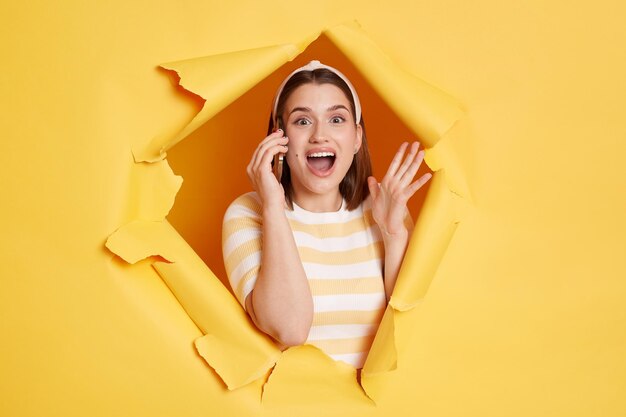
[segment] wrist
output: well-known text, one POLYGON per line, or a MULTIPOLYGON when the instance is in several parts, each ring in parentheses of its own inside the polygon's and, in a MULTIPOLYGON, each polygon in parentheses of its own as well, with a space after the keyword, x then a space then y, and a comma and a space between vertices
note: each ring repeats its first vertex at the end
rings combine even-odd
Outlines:
POLYGON ((262 216, 264 217, 268 216, 270 217, 274 217, 280 215, 284 215, 284 213, 285 207, 284 202, 276 203, 271 203, 267 202, 269 203, 264 203, 262 209, 262 216))
POLYGON ((390 243, 404 243, 408 242, 409 238, 409 230, 403 227, 402 229, 392 232, 387 231, 381 229, 381 233, 385 244, 390 243))

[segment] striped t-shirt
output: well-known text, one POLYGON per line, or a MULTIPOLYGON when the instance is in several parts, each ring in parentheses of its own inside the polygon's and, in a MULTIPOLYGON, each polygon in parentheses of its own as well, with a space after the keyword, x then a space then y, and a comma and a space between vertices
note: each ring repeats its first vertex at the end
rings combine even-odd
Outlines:
MULTIPOLYGON (((386 307, 383 272, 384 248, 379 228, 374 221, 371 212, 371 201, 369 197, 355 210, 347 211, 345 199, 339 211, 319 213, 307 211, 293 204, 294 210, 285 210, 313 296, 314 314, 312 325, 306 343, 318 347, 334 359, 346 362, 357 368, 362 367, 386 307)), ((245 299, 253 289, 260 269, 262 242, 262 227, 261 204, 258 196, 254 191, 238 197, 227 209, 223 225, 223 253, 227 275, 236 297, 245 309, 245 299)))

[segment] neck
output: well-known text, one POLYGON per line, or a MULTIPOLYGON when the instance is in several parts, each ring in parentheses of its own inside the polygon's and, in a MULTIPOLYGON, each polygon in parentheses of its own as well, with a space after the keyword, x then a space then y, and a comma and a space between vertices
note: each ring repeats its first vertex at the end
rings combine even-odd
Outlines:
POLYGON ((312 212, 335 212, 340 210, 343 200, 343 199, 338 189, 336 192, 321 195, 319 194, 296 192, 294 189, 293 200, 297 205, 305 210, 312 212))

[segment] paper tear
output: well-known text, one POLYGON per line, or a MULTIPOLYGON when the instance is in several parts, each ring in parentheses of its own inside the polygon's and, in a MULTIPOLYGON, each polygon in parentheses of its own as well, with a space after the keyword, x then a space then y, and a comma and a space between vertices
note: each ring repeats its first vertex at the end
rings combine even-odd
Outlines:
POLYGON ((199 353, 220 376, 230 390, 247 384, 259 378, 273 366, 280 355, 280 351, 267 337, 256 330, 239 304, 230 293, 167 221, 156 222, 134 221, 119 229, 107 240, 106 246, 129 263, 134 263, 149 256, 158 255, 174 263, 155 262, 153 266, 193 321, 207 337, 196 340, 196 347, 199 353), (231 353, 237 352, 236 356, 231 353))
POLYGON ((391 305, 388 305, 382 319, 377 333, 362 371, 362 376, 371 375, 382 372, 387 372, 396 369, 397 363, 397 354, 395 344, 394 311, 391 305), (370 358, 375 358, 378 360, 370 360, 370 358))
POLYGON ((356 381, 356 369, 349 365, 340 361, 335 361, 313 345, 304 345, 287 349, 282 355, 264 387, 262 401, 263 405, 268 407, 281 406, 299 407, 306 408, 312 404, 328 404, 334 407, 349 406, 352 411, 355 405, 361 404, 368 410, 374 405, 356 381))
POLYGON ((267 377, 262 386, 261 393, 260 401, 262 402, 263 397, 265 394, 266 388, 273 373, 275 369, 276 365, 275 363, 274 365, 269 371, 266 375, 267 375, 267 377))
POLYGON ((461 124, 457 121, 446 136, 441 139, 434 147, 426 149, 424 160, 431 169, 435 171, 445 168, 445 177, 446 183, 450 191, 463 198, 470 199, 471 195, 470 191, 462 165, 458 150, 455 142, 460 140, 458 131, 461 124))
POLYGON ((180 189, 183 181, 182 177, 175 174, 166 160, 150 164, 146 163, 133 164, 131 172, 131 183, 128 210, 131 218, 137 220, 160 221, 164 219, 169 213, 174 204, 176 195, 180 189))
POLYGON ((280 350, 271 355, 258 355, 259 351, 250 348, 241 344, 239 340, 234 341, 228 338, 220 338, 212 334, 208 334, 195 340, 194 344, 198 352, 205 360, 218 374, 225 383, 230 391, 231 390, 244 386, 264 376, 276 363, 280 355, 280 350), (238 359, 236 361, 228 360, 227 357, 233 357, 238 359))
POLYGON ((398 357, 394 322, 396 315, 419 304, 425 295, 459 221, 459 201, 468 196, 468 188, 447 134, 463 114, 460 105, 448 95, 397 66, 377 47, 356 24, 336 26, 323 32, 349 58, 382 98, 427 147, 427 162, 437 168, 411 240, 395 289, 362 373, 362 388, 356 381, 356 370, 350 366, 333 360, 311 345, 292 348, 283 353, 252 324, 240 305, 203 262, 164 218, 170 210, 181 181, 172 179, 173 174, 164 159, 168 150, 268 75, 303 51, 313 39, 307 39, 300 43, 274 46, 181 61, 161 66, 178 74, 181 86, 206 100, 200 112, 176 136, 155 138, 146 146, 137 146, 132 150, 136 160, 154 164, 136 163, 138 190, 131 198, 136 219, 113 232, 105 246, 131 264, 152 255, 159 255, 172 263, 158 262, 152 265, 177 298, 190 317, 205 335, 194 341, 198 352, 223 380, 229 389, 235 389, 271 373, 263 388, 263 404, 305 404, 318 398, 310 394, 309 387, 331 403, 346 404, 353 400, 367 404, 380 393, 381 376, 397 367, 398 357), (301 374, 307 374, 307 383, 301 392, 294 388, 301 374))
POLYGON ((170 225, 170 231, 181 244, 175 255, 176 262, 170 264, 157 262, 152 265, 193 321, 206 336, 195 341, 199 353, 224 381, 229 389, 235 389, 262 377, 275 363, 280 355, 280 351, 270 338, 257 330, 234 297, 206 265, 170 225))
POLYGON ((165 221, 145 221, 137 220, 129 223, 118 229, 107 239, 105 246, 112 252, 119 256, 125 261, 132 264, 148 257, 158 255, 171 262, 175 257, 175 242, 170 241, 169 224, 165 221))
POLYGON ((361 385, 365 393, 372 401, 376 402, 379 392, 372 383, 374 377, 397 369, 397 356, 395 329, 395 312, 392 306, 388 304, 386 311, 381 322, 367 359, 362 370, 361 377, 361 385))
POLYGON ((459 222, 455 200, 457 198, 449 189, 445 180, 445 170, 441 170, 434 173, 428 194, 419 217, 403 262, 390 303, 392 307, 400 311, 405 311, 414 307, 425 295, 432 281, 459 222))
POLYGON ((420 139, 426 147, 433 147, 463 114, 460 104, 453 98, 446 93, 401 68, 395 63, 365 34, 357 23, 354 22, 329 29, 323 32, 351 61, 374 88, 379 95, 398 116, 420 139))
POLYGON ((136 160, 152 162, 165 158, 166 151, 186 137, 258 83, 285 63, 296 57, 302 50, 303 45, 285 44, 220 54, 164 64, 160 67, 176 72, 180 78, 180 85, 190 92, 199 96, 206 100, 200 112, 178 133, 173 137, 156 137, 145 147, 139 147, 133 150, 136 160))

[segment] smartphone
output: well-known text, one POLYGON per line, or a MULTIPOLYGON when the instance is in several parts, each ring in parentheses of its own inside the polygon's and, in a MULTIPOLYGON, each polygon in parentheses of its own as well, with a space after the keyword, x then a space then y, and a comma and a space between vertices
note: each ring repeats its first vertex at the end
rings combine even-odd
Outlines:
POLYGON ((273 171, 275 176, 279 183, 281 182, 283 168, 283 164, 284 154, 280 153, 274 156, 273 167, 273 171))
MULTIPOLYGON (((281 181, 283 169, 283 167, 284 153, 280 152, 279 153, 275 155, 273 161, 272 166, 273 172, 276 177, 276 178, 280 184, 281 181)), ((277 124, 277 129, 283 129, 279 121, 277 124)), ((284 128, 283 131, 284 133, 284 128)))

